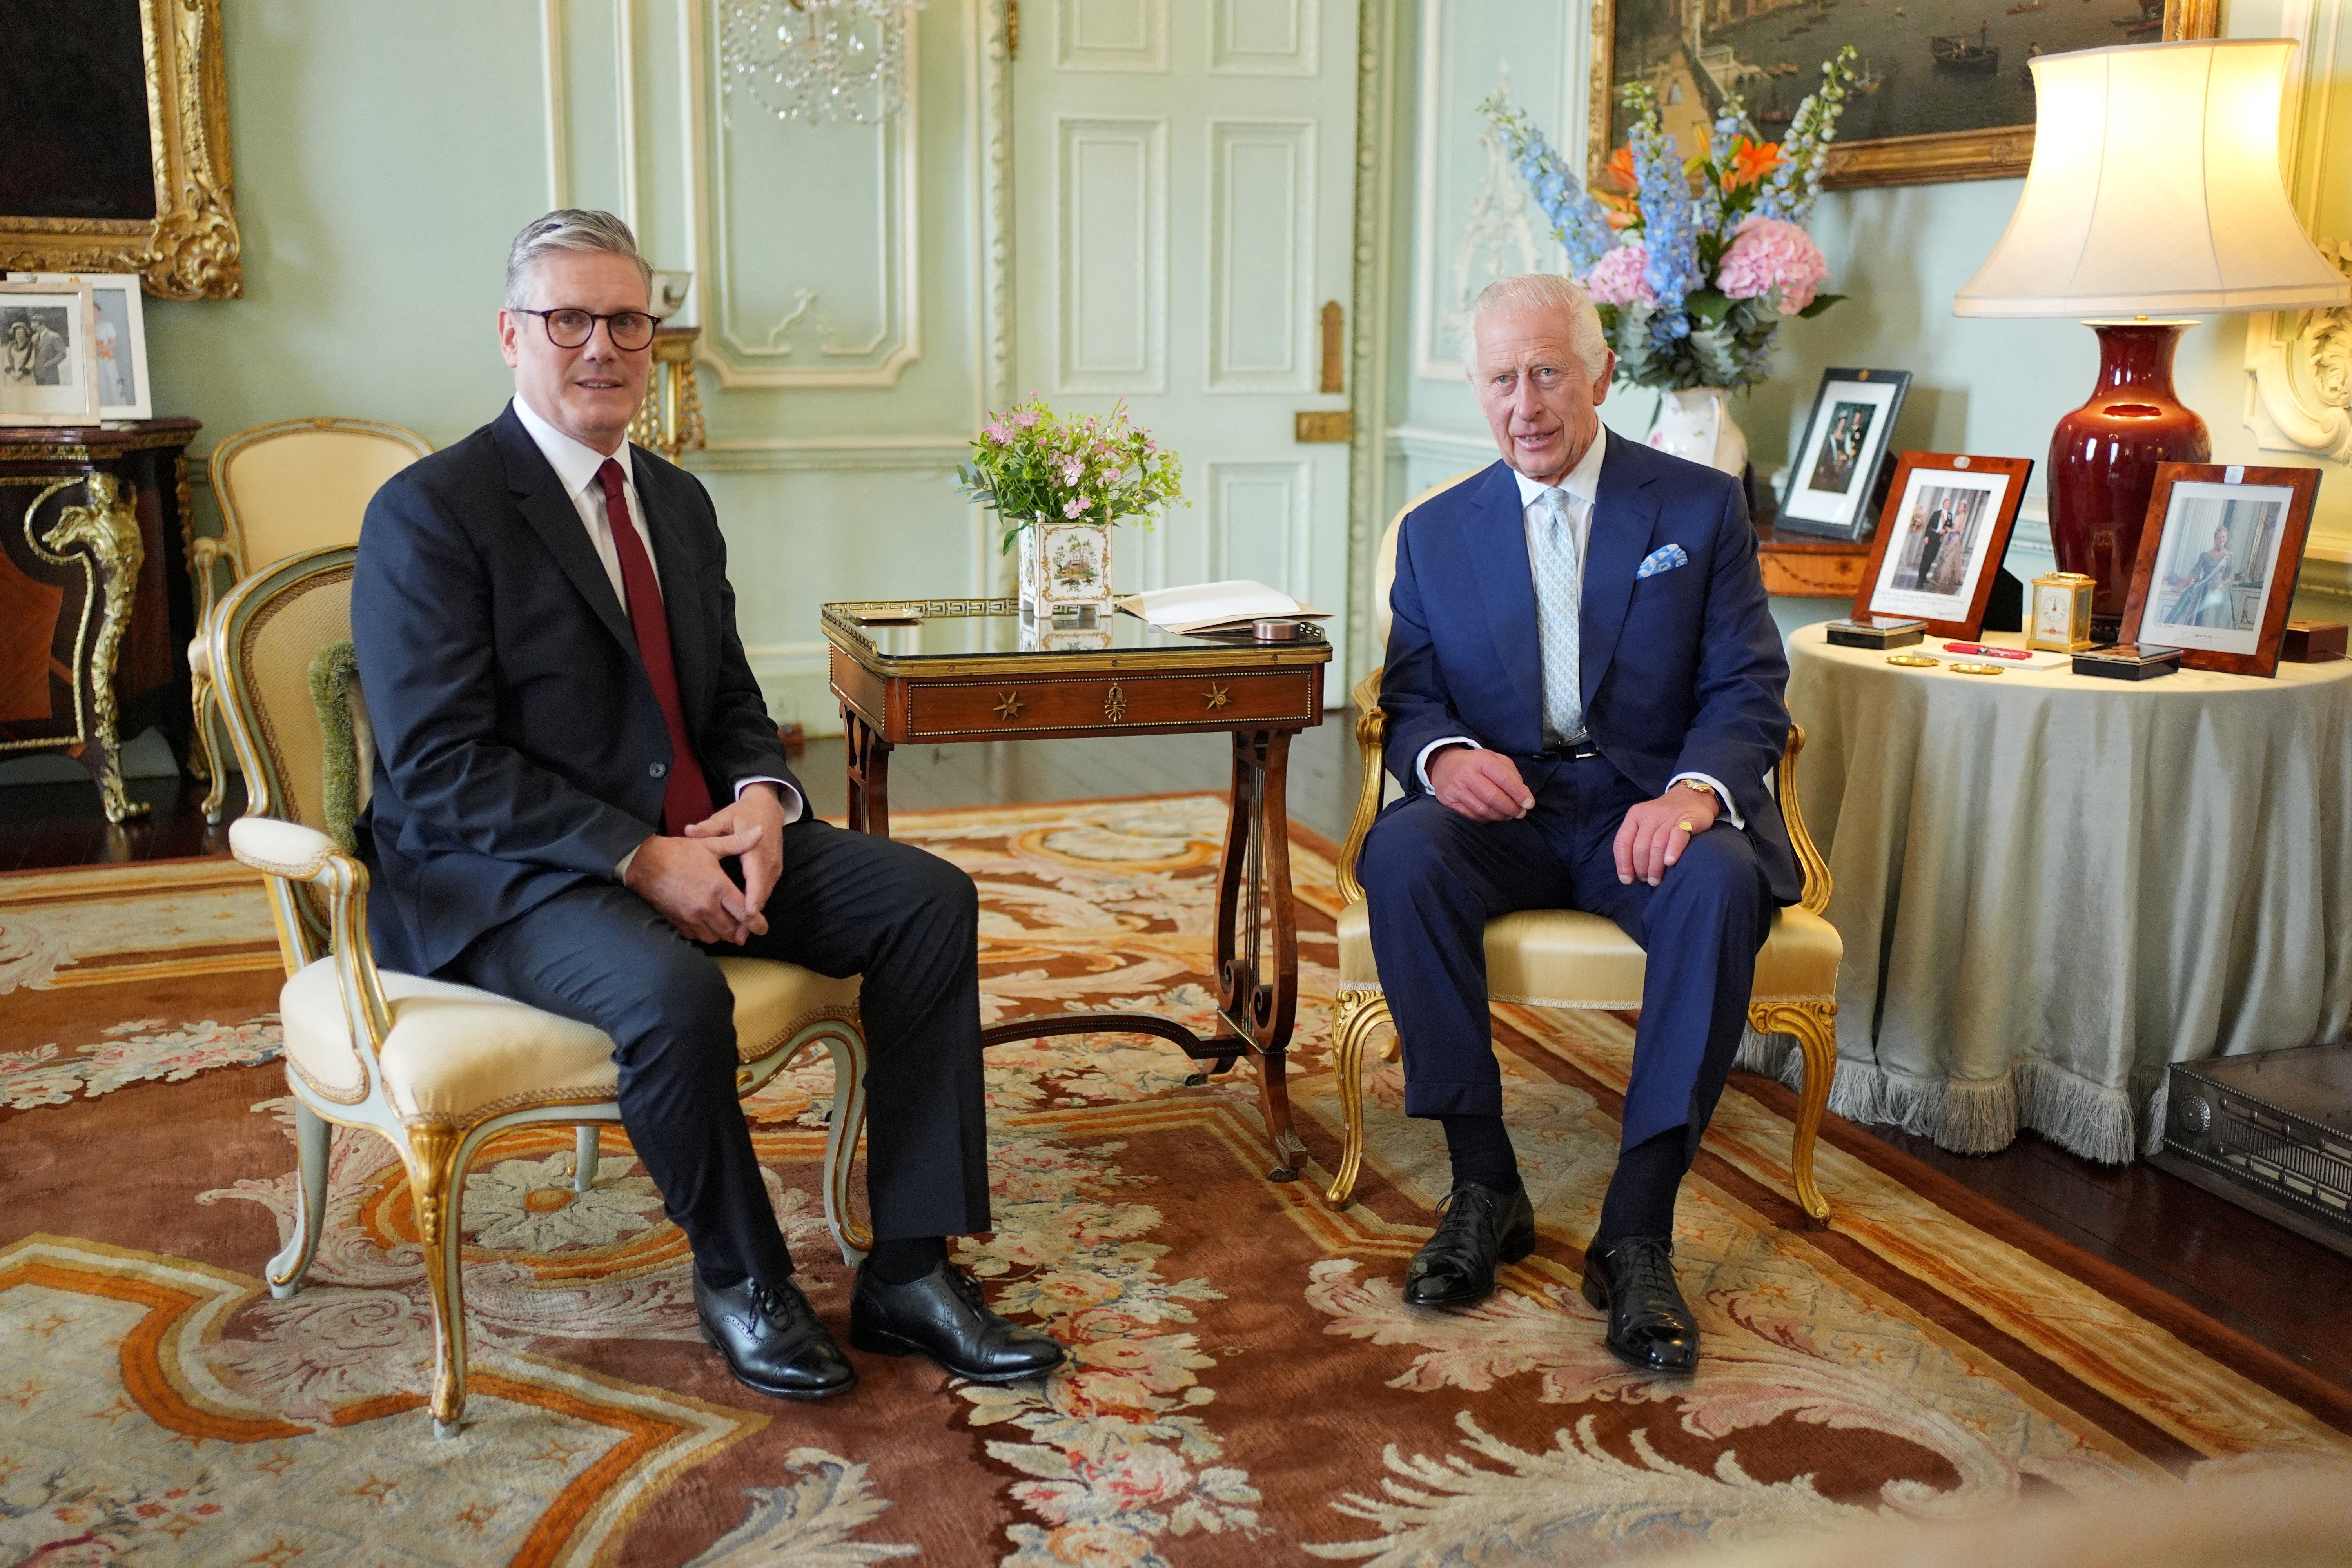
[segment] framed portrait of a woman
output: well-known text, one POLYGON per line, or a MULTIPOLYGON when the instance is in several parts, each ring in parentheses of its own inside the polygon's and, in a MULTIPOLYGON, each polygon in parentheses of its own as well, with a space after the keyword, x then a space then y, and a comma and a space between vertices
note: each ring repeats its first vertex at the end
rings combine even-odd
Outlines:
POLYGON ((2269 677, 2275 674, 2282 637, 2297 579, 2319 478, 2317 469, 2166 463, 2159 466, 2123 621, 2123 641, 2180 647, 2184 668, 2269 677))

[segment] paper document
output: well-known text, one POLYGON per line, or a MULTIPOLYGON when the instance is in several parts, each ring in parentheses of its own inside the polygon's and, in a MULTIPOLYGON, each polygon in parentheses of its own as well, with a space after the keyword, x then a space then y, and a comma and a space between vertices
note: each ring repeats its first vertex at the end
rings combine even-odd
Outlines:
POLYGON ((1165 589, 1116 599, 1117 606, 1161 629, 1187 636, 1203 632, 1246 630, 1257 619, 1328 619, 1330 613, 1308 607, 1289 595, 1253 580, 1234 580, 1165 589))

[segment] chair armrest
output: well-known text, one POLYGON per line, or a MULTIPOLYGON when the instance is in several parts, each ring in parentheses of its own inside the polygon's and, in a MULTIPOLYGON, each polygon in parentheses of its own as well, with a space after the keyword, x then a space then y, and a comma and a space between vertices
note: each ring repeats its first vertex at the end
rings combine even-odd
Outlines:
POLYGON ((1784 752, 1777 766, 1775 793, 1792 847, 1799 862, 1802 879, 1800 907, 1813 914, 1823 914, 1831 899, 1833 884, 1828 863, 1806 828, 1797 792, 1797 759, 1806 742, 1802 728, 1792 721, 1784 752))
MULTIPOLYGON (((340 848, 326 834, 300 824, 247 815, 230 825, 230 850, 239 862, 273 877, 317 885, 329 906, 332 951, 354 1051, 360 1056, 371 1087, 381 1084, 378 1054, 390 1028, 389 1011, 367 931, 366 908, 369 876, 363 863, 340 848)), ((281 905, 280 920, 294 919, 290 904, 281 905)))
POLYGON ((1356 736, 1360 753, 1361 770, 1357 805, 1336 868, 1336 879, 1346 903, 1360 902, 1365 895, 1356 874, 1357 862, 1369 830, 1381 807, 1384 779, 1383 760, 1386 719, 1379 702, 1382 668, 1375 666, 1351 690, 1351 699, 1357 708, 1356 736))

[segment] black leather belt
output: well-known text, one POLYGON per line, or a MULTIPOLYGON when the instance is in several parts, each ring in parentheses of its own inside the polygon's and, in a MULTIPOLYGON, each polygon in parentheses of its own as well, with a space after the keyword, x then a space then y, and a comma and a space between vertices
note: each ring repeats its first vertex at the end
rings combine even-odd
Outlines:
POLYGON ((1585 760, 1601 755, 1597 744, 1589 734, 1547 748, 1546 754, 1570 760, 1585 760))

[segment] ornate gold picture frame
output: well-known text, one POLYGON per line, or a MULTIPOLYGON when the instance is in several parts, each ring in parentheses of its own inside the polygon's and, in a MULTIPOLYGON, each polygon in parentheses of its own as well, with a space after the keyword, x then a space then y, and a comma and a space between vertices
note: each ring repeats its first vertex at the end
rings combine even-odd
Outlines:
MULTIPOLYGON (((1960 6, 1937 0, 1913 0, 1914 18, 1894 0, 1844 0, 1850 10, 1832 10, 1841 0, 1737 0, 1738 19, 1710 26, 1697 51, 1741 79, 1741 90, 1766 139, 1778 139, 1790 107, 1819 82, 1818 65, 1850 39, 1864 49, 1864 85, 1850 102, 1842 138, 1859 118, 1855 109, 1881 89, 1901 95, 1906 76, 1948 91, 1973 89, 1996 117, 2018 122, 1836 141, 1832 144, 1826 185, 1850 187, 2024 176, 2034 142, 2025 51, 2053 52, 2111 43, 2216 37, 2219 0, 2027 0, 2006 6, 1960 6), (1979 54, 1936 62, 1929 43, 1948 27, 1966 45, 1973 27, 1979 54), (1878 53, 1898 16, 1910 23, 1891 55, 1878 53)), ((1669 13, 1664 0, 1593 0, 1588 180, 1612 189, 1603 164, 1621 142, 1615 89, 1629 79, 1618 64, 1630 52, 1651 56, 1667 130, 1678 135, 1685 155, 1703 150, 1706 97, 1689 43, 1677 37, 1668 47, 1685 57, 1679 68, 1660 58, 1659 22, 1669 13)))
MULTIPOLYGON (((37 37, 0 37, 0 47, 38 59, 44 51, 76 52, 76 64, 96 64, 104 75, 131 85, 143 76, 149 168, 153 191, 152 216, 66 216, 72 202, 43 201, 43 213, 28 216, 0 210, 0 269, 22 272, 138 273, 146 291, 166 299, 229 298, 241 294, 240 245, 234 210, 218 0, 138 0, 139 59, 130 61, 128 29, 111 41, 99 26, 37 37), (121 49, 125 58, 91 61, 92 49, 121 49)), ((37 155, 19 166, 16 188, 39 184, 43 171, 37 155)), ((135 91, 127 92, 116 129, 136 124, 135 91)))

